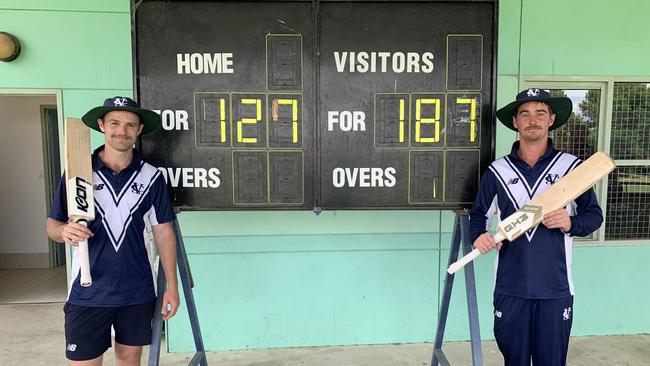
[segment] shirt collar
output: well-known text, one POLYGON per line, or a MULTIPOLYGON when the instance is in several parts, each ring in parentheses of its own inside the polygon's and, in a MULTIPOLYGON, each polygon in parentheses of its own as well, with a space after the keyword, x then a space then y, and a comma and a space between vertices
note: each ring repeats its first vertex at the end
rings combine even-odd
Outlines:
MULTIPOLYGON (((542 163, 548 159, 550 159, 555 156, 558 150, 555 149, 552 139, 548 137, 547 142, 548 140, 547 148, 545 152, 538 160, 536 164, 542 163)), ((521 163, 527 166, 527 163, 522 160, 519 156, 517 152, 519 149, 520 141, 515 141, 512 146, 511 152, 510 152, 509 156, 511 160, 521 163)))
MULTIPOLYGON (((92 157, 92 164, 93 170, 97 171, 105 167, 109 169, 100 158, 99 153, 106 147, 103 145, 94 150, 92 157)), ((130 169, 138 171, 141 169, 141 158, 138 150, 134 148, 133 151, 133 156, 131 161, 129 165, 126 169, 130 169)))

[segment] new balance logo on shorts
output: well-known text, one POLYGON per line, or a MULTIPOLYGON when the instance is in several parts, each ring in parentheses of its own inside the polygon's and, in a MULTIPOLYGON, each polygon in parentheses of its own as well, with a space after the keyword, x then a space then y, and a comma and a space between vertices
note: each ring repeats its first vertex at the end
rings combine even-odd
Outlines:
POLYGON ((494 313, 495 317, 500 318, 502 317, 502 312, 497 310, 496 309, 494 313))
POLYGON ((74 352, 76 350, 77 346, 76 344, 67 344, 66 350, 72 352, 74 352))

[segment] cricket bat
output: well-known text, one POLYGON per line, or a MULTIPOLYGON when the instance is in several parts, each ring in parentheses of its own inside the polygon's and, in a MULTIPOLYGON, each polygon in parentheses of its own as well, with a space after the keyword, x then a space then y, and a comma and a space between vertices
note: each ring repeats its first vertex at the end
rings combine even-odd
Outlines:
MULTIPOLYGON (((66 118, 65 133, 65 167, 68 216, 71 221, 78 223, 87 227, 89 222, 95 219, 95 213, 93 191, 93 176, 90 147, 90 130, 80 119, 66 118)), ((81 277, 80 282, 83 287, 89 287, 92 283, 89 261, 88 243, 86 239, 78 244, 81 277)))
MULTIPOLYGON (((535 197, 520 209, 499 223, 493 240, 497 243, 506 239, 512 241, 540 223, 543 217, 547 213, 565 206, 593 186, 615 168, 615 163, 606 153, 599 151, 593 155, 541 194, 535 197)), ((481 254, 478 248, 474 250, 449 266, 447 273, 453 274, 481 254)))

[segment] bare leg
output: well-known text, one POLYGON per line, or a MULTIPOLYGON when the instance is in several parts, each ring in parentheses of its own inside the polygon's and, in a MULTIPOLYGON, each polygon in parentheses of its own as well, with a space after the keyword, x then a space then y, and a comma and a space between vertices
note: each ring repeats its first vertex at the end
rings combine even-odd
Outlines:
POLYGON ((116 362, 118 366, 139 366, 142 352, 142 346, 133 346, 125 345, 115 342, 115 350, 116 362))

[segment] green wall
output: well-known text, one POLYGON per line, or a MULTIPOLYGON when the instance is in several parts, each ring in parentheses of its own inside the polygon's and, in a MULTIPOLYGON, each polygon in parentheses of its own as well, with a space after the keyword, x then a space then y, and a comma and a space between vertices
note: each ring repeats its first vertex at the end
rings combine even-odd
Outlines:
MULTIPOLYGON (((179 216, 196 285, 194 291, 206 347, 212 350, 346 344, 364 344, 431 341, 434 335, 453 222, 453 213, 432 211, 331 211, 318 216, 310 212, 205 212, 184 213, 179 216)), ((0 64, 0 89, 45 89, 62 90, 63 116, 78 117, 107 96, 132 93, 129 2, 125 0, 96 2, 79 1, 5 1, 0 4, 1 29, 19 36, 24 50, 18 61, 0 64)), ((498 107, 511 101, 525 75, 650 75, 650 47, 643 17, 650 12, 650 2, 629 0, 617 2, 580 0, 547 2, 502 0, 499 7, 498 107)), ((650 298, 642 289, 650 287, 649 272, 643 259, 650 256, 650 247, 644 242, 621 246, 581 245, 574 250, 574 277, 576 288, 574 335, 641 333, 650 331, 650 316, 645 310, 650 298)), ((491 255, 476 262, 482 337, 491 338, 493 272, 491 255)), ((456 279, 445 340, 468 339, 468 329, 462 273, 456 279)), ((193 349, 186 312, 184 307, 167 325, 170 351, 187 351, 193 349)), ((498 124, 496 156, 507 154, 515 135, 498 124)), ((95 145, 101 142, 101 134, 93 135, 95 145)))
MULTIPOLYGON (((106 96, 121 95, 132 95, 131 39, 129 2, 125 0, 113 1, 87 1, 5 0, 0 3, 0 23, 3 31, 16 35, 21 43, 21 56, 11 63, 0 63, 0 89, 48 89, 61 91, 63 111, 58 114, 62 117, 80 117, 91 108, 101 103, 106 96)), ((103 142, 102 135, 93 132, 93 143, 97 145, 103 142)))
POLYGON ((647 36, 647 18, 650 6, 646 0, 604 1, 583 0, 561 1, 535 1, 528 0, 523 1, 521 49, 521 74, 567 75, 594 75, 649 76, 648 55, 650 51, 650 40, 647 36))

